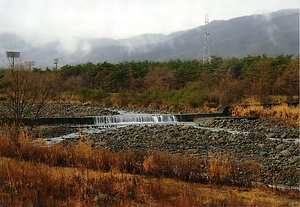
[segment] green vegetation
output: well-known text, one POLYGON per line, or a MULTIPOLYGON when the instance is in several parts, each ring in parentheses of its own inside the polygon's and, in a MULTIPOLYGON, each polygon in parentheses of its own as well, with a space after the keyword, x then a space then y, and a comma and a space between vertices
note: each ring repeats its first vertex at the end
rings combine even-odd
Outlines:
MULTIPOLYGON (((127 61, 114 64, 105 62, 96 64, 90 63, 81 64, 73 66, 69 65, 65 65, 58 70, 44 72, 38 69, 32 70, 32 74, 39 73, 39 76, 50 76, 50 74, 55 74, 57 88, 56 100, 72 100, 90 101, 109 106, 112 105, 123 107, 133 106, 166 109, 170 109, 176 112, 181 111, 194 111, 200 108, 205 107, 215 108, 227 104, 242 103, 249 98, 253 98, 261 103, 269 103, 274 101, 272 97, 277 96, 285 97, 289 102, 298 100, 299 82, 299 75, 298 71, 299 63, 299 57, 293 58, 289 55, 282 55, 275 57, 264 56, 249 56, 241 59, 235 58, 230 58, 224 59, 217 56, 212 57, 211 65, 198 60, 172 60, 167 62, 133 61, 127 61)), ((5 79, 6 73, 1 72, 0 79, 0 84, 4 87, 2 79, 5 79)))
MULTIPOLYGON (((298 82, 299 78, 298 70, 299 62, 299 58, 293 58, 290 56, 281 55, 276 57, 258 56, 254 57, 250 56, 241 59, 235 58, 230 58, 224 59, 220 57, 213 57, 211 64, 203 64, 202 61, 194 60, 173 60, 166 62, 151 62, 147 61, 139 62, 122 62, 118 64, 111 64, 106 62, 95 64, 89 63, 72 66, 68 65, 64 66, 57 72, 63 81, 64 90, 74 92, 79 88, 86 88, 94 90, 100 90, 109 94, 116 93, 120 94, 122 101, 118 100, 116 104, 114 101, 109 102, 124 107, 134 103, 144 107, 161 107, 159 108, 179 106, 175 110, 185 110, 197 108, 205 106, 213 106, 217 107, 221 105, 228 104, 240 103, 251 97, 263 103, 267 103, 272 102, 272 96, 287 96, 289 101, 294 101, 294 96, 298 96, 299 86, 298 82)), ((103 104, 103 97, 99 97, 98 102, 103 104)), ((96 101, 95 97, 90 97, 90 99, 96 101)))
POLYGON ((75 90, 75 94, 78 95, 80 100, 84 101, 93 100, 91 101, 100 100, 105 98, 109 95, 107 93, 100 89, 100 90, 95 89, 91 89, 87 88, 83 87, 85 88, 78 88, 75 90))
MULTIPOLYGON (((31 112, 35 111, 34 117, 38 117, 40 111, 49 100, 60 101, 90 102, 109 107, 113 106, 122 107, 137 107, 168 110, 174 113, 182 112, 186 113, 204 111, 214 111, 222 105, 237 105, 246 103, 250 100, 254 100, 258 103, 284 103, 295 102, 299 100, 299 57, 294 58, 289 55, 282 55, 275 57, 264 56, 250 56, 243 58, 230 58, 212 57, 211 64, 196 60, 171 60, 167 62, 133 61, 127 61, 114 64, 106 62, 94 64, 88 63, 71 66, 66 65, 57 70, 49 70, 43 71, 36 68, 32 72, 20 67, 17 71, 7 70, 2 70, 0 76, 0 99, 8 109, 0 111, 0 116, 8 117, 16 122, 25 117, 31 112)), ((288 122, 299 123, 299 118, 288 122)), ((299 117, 298 113, 292 117, 299 117)))

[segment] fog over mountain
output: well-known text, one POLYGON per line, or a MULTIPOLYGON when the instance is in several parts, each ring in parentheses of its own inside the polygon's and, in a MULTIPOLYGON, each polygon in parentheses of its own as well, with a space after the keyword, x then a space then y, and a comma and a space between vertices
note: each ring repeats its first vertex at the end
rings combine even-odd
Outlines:
MULTIPOLYGON (((205 25, 188 30, 175 32, 168 35, 160 34, 145 34, 126 39, 117 40, 105 38, 92 38, 88 39, 80 38, 75 39, 67 43, 56 41, 45 45, 33 46, 22 38, 10 33, 0 33, 0 67, 7 67, 8 61, 5 55, 5 51, 21 51, 21 62, 32 60, 36 61, 36 67, 53 67, 53 58, 59 58, 59 65, 84 63, 90 61, 95 63, 107 61, 114 63, 126 60, 135 60, 166 61, 172 59, 202 59, 204 42, 204 33, 205 25)), ((250 55, 254 56, 264 54, 272 56, 283 54, 291 54, 295 56, 299 55, 299 9, 289 9, 262 15, 257 15, 245 16, 227 20, 222 20, 212 21, 209 26, 210 36, 211 55, 215 55, 223 57, 244 57, 250 55)))

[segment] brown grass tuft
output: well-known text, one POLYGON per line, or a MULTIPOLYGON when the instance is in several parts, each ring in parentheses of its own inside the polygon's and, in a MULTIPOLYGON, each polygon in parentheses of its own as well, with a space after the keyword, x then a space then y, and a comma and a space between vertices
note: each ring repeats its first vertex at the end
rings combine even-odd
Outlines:
POLYGON ((9 128, 0 130, 0 206, 203 206, 252 206, 258 204, 264 204, 264 206, 283 206, 287 203, 291 206, 296 206, 298 194, 292 194, 287 198, 285 193, 273 195, 266 195, 263 190, 257 192, 257 189, 250 188, 252 181, 256 179, 259 166, 251 160, 240 162, 233 156, 222 154, 211 154, 207 157, 186 157, 178 154, 174 155, 161 152, 156 152, 148 155, 130 151, 114 152, 103 149, 94 149, 89 141, 68 146, 56 145, 45 147, 42 141, 32 142, 31 134, 19 131, 18 136, 9 128), (238 192, 223 185, 238 185, 240 189, 246 189, 245 192, 238 192), (212 183, 208 185, 199 184, 208 182, 212 183))
POLYGON ((279 122, 296 126, 299 126, 300 122, 300 110, 298 106, 289 106, 286 104, 281 104, 274 106, 270 107, 266 107, 255 105, 251 105, 246 107, 240 106, 235 106, 232 110, 232 115, 235 116, 252 117, 267 118, 279 122))

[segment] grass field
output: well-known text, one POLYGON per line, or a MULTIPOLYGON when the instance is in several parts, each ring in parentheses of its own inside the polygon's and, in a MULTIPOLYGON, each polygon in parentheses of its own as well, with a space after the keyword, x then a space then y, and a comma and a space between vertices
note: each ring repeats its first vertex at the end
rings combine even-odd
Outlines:
POLYGON ((254 187, 250 185, 251 180, 255 179, 255 171, 259 168, 258 164, 250 160, 246 162, 240 162, 233 157, 227 156, 221 158, 216 154, 206 158, 186 157, 159 152, 148 155, 127 151, 117 153, 102 149, 92 149, 90 142, 68 146, 56 145, 45 147, 42 141, 32 144, 32 136, 28 132, 16 131, 9 127, 1 129, 0 138, 0 206, 7 206, 273 206, 299 206, 299 192, 293 191, 283 191, 262 187, 254 187), (238 173, 238 168, 243 168, 243 171, 254 177, 243 176, 238 173), (233 178, 238 181, 234 184, 229 181, 233 178))

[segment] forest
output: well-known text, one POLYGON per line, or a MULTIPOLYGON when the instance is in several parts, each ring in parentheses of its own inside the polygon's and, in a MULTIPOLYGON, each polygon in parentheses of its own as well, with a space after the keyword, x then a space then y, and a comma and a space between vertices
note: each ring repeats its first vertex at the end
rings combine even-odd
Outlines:
MULTIPOLYGON (((165 62, 137 61, 124 61, 117 64, 102 62, 95 64, 90 62, 76 65, 65 65, 58 69, 48 70, 43 70, 36 68, 30 71, 22 66, 18 67, 28 72, 28 76, 35 77, 43 82, 37 87, 41 88, 52 86, 52 99, 62 101, 78 100, 82 102, 92 102, 107 106, 130 107, 145 107, 159 109, 167 109, 174 112, 187 111, 203 107, 214 108, 224 105, 245 104, 250 99, 254 99, 260 103, 272 103, 293 102, 298 100, 299 90, 299 58, 291 55, 281 55, 274 57, 263 56, 250 56, 242 58, 224 58, 217 56, 213 56, 210 63, 199 60, 172 60, 165 62)), ((1 92, 5 91, 7 79, 5 75, 8 70, 1 70, 0 75, 1 92)))

